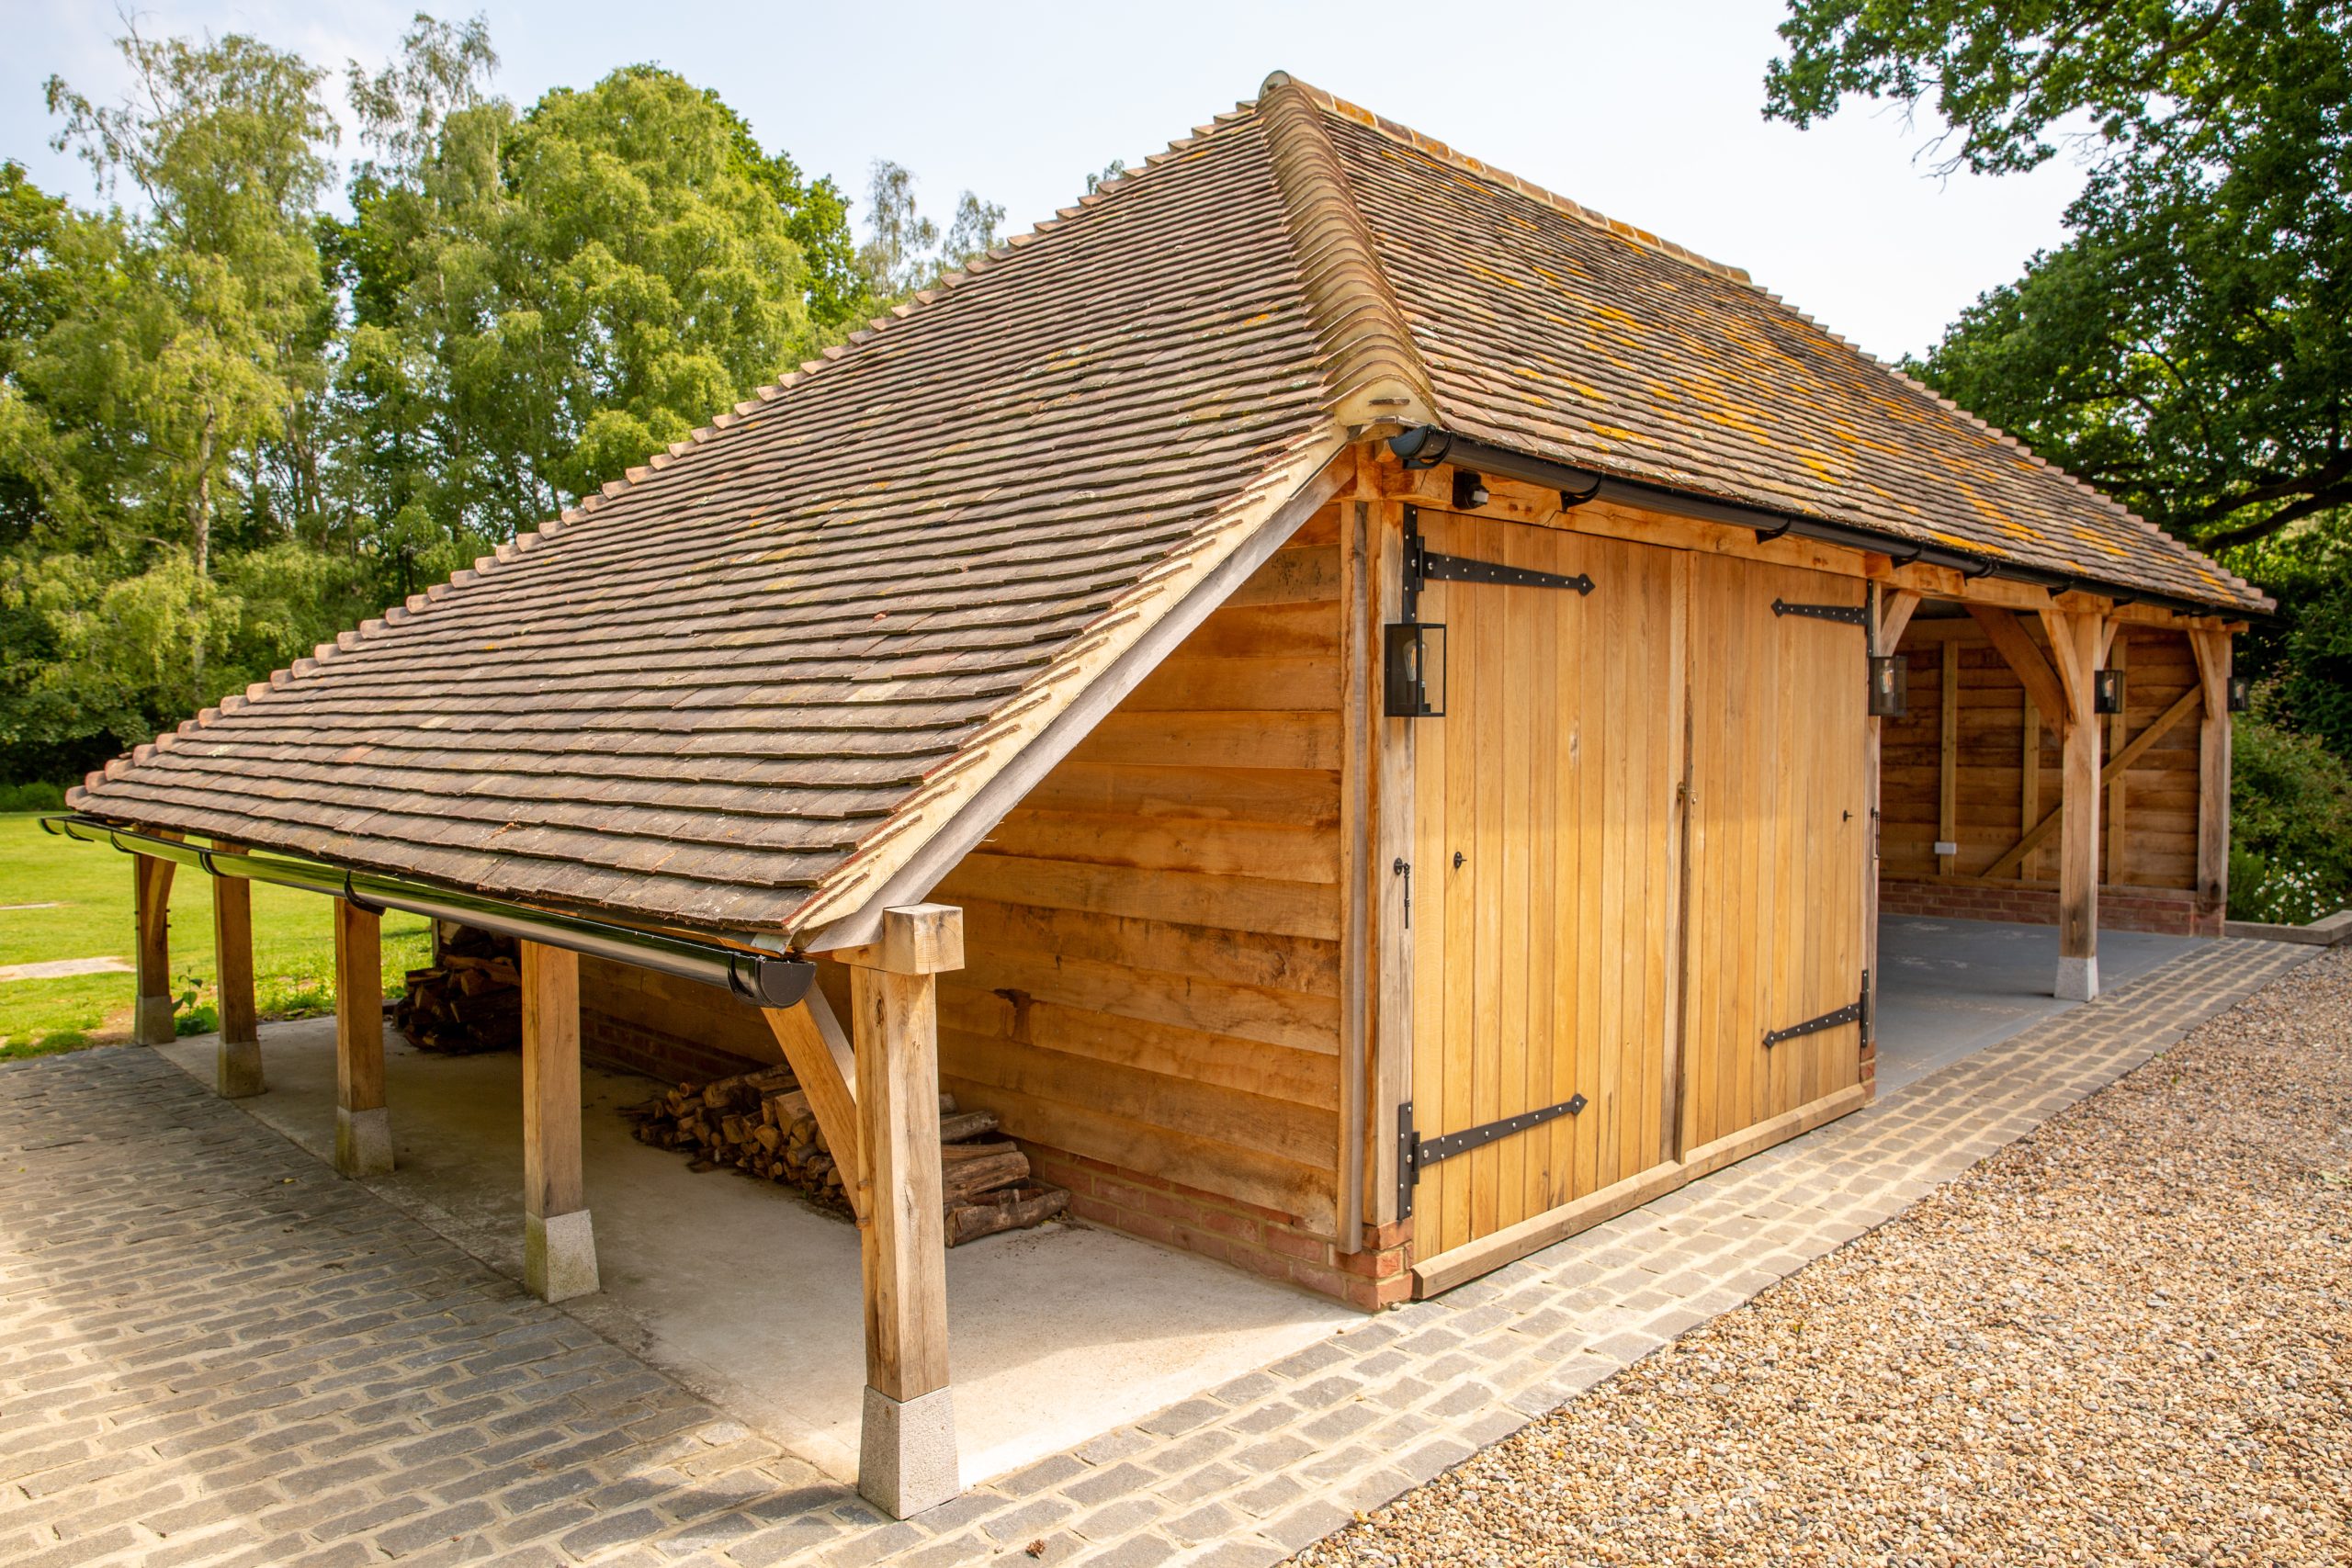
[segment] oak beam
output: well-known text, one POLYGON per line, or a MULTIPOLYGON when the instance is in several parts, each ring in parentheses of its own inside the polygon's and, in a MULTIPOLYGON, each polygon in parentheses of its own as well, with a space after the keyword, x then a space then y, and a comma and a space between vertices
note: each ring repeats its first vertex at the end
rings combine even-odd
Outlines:
POLYGON ((2050 609, 2042 616, 2064 699, 2060 848, 2060 951, 2053 993, 2063 1000, 2087 1001, 2100 994, 2098 968, 2098 855, 2100 807, 2100 733, 2094 705, 2094 679, 2105 645, 2098 615, 2050 609))
POLYGON ((533 1293, 551 1303, 596 1292, 600 1282, 591 1216, 584 1193, 581 1116, 582 1085, 578 953, 526 940, 520 943, 526 1285, 533 1293))
POLYGON ((335 949, 336 1087, 335 1167, 347 1179, 380 1175, 392 1170, 394 1162, 385 1090, 379 913, 338 897, 334 900, 335 949))
POLYGON ((2065 710, 2065 699, 2059 678, 2014 613, 2000 607, 1972 604, 1965 606, 1972 620, 1984 631, 1989 642, 2018 678, 2039 712, 2045 715, 2060 715, 2065 710))
MULTIPOLYGON (((2193 688, 2184 693, 2131 742, 2102 764, 2100 784, 2106 788, 2190 714, 2202 707, 2202 693, 2193 688)), ((2025 858, 2041 846, 2064 821, 2064 802, 2043 816, 1982 874, 1983 880, 1995 881, 2014 872, 2023 876, 2025 858)))
POLYGON ((851 1043, 822 990, 813 984, 803 1001, 788 1009, 762 1009, 770 1028, 808 1102, 839 1173, 854 1217, 863 1221, 867 1212, 867 1185, 856 1089, 858 1073, 851 1043))
POLYGON ((948 1364, 937 1047, 936 973, 963 967, 962 912, 952 906, 919 905, 884 910, 878 942, 840 955, 851 964, 857 1108, 868 1194, 867 1212, 860 1225, 867 1363, 858 1490, 877 1506, 899 1518, 946 1501, 960 1490, 948 1364))
POLYGON ((169 964, 169 896, 175 863, 160 857, 134 855, 135 981, 134 1043, 150 1046, 172 1043, 175 1037, 169 964))
MULTIPOLYGON (((219 1039, 216 1064, 216 1092, 223 1098, 243 1098, 260 1094, 266 1089, 258 1038, 253 962, 250 881, 234 875, 216 875, 211 886, 219 1039)), ((235 852, 240 846, 215 841, 215 851, 235 852)))
POLYGON ((2188 637, 2197 663, 2203 710, 2199 739, 2196 885, 2199 913, 2219 920, 2227 908, 2231 806, 2233 730, 2228 706, 2228 683, 2231 672, 2232 636, 2226 631, 2191 630, 2188 637))

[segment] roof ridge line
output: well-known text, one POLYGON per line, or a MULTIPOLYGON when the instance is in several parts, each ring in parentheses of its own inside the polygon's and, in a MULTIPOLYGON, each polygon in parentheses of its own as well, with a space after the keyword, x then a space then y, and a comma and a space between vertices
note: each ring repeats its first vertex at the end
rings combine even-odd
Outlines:
POLYGON ((1581 222, 1747 288, 1758 287, 1747 269, 1716 261, 1633 224, 1611 218, 1518 175, 1455 150, 1449 145, 1330 93, 1277 72, 1274 76, 1302 92, 1325 109, 1398 141, 1454 169, 1499 184, 1581 222))
POLYGON ((1354 431, 1376 423, 1438 423, 1436 394, 1402 309, 1379 262, 1374 242, 1333 144, 1317 120, 1317 93, 1277 70, 1267 78, 1256 101, 1295 261, 1318 341, 1331 412, 1341 426, 1354 431))

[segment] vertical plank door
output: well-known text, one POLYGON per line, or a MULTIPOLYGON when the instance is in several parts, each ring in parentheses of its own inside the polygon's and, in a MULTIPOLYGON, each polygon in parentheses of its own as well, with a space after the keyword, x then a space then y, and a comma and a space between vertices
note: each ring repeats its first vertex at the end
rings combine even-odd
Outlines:
POLYGON ((1862 628, 1843 622, 1774 612, 1772 604, 1860 605, 1863 586, 1854 579, 1703 555, 1693 561, 1690 590, 1692 741, 1683 1155, 1705 1164, 1710 1147, 1728 1156, 1740 1135, 1777 1119, 1844 1109, 1859 1094, 1861 1037, 1859 1018, 1766 1046, 1767 1034, 1836 1012, 1860 999, 1864 948, 1863 863, 1868 848, 1866 687, 1862 628))
POLYGON ((1675 787, 1682 768, 1681 599, 1674 552, 1495 520, 1421 512, 1419 525, 1430 552, 1563 576, 1589 575, 1592 592, 1481 581, 1430 581, 1421 593, 1419 619, 1446 626, 1445 716, 1416 723, 1413 905, 1414 1122, 1424 1138, 1460 1133, 1584 1095, 1584 1110, 1521 1130, 1426 1168, 1414 1197, 1415 1254, 1419 1261, 1535 1224, 1550 1212, 1671 1160, 1666 1131, 1674 1100, 1668 1077, 1674 984, 1675 787))

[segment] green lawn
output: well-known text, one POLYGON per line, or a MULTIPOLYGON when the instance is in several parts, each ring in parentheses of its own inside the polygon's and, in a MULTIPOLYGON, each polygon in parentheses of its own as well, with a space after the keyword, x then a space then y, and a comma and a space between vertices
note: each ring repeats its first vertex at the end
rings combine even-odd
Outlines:
MULTIPOLYGON (((130 960, 134 951, 130 858, 109 847, 66 840, 42 832, 36 814, 0 814, 0 964, 111 956, 130 960)), ((257 1003, 264 1018, 300 1017, 333 1010, 333 942, 329 898, 266 884, 253 885, 257 1003)), ((0 1059, 44 1054, 127 1036, 134 983, 130 974, 101 974, 63 978, 0 981, 0 1059)), ((209 878, 189 866, 175 872, 171 895, 172 971, 182 1033, 205 1032, 216 1025, 209 878)), ((388 992, 398 988, 404 970, 424 964, 429 954, 429 921, 395 911, 384 917, 384 975, 388 992)))

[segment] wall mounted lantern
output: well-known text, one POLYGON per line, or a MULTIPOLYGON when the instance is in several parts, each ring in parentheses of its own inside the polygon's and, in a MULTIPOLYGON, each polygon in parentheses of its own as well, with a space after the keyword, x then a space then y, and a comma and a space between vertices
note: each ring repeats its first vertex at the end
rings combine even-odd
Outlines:
POLYGON ((2245 676, 2233 676, 2228 679, 2226 698, 2227 711, 2233 713, 2242 713, 2249 711, 2251 706, 2251 679, 2245 676))
POLYGON ((1490 492, 1479 475, 1470 470, 1456 468, 1453 482, 1453 508, 1458 512, 1474 511, 1487 504, 1491 499, 1490 492))
POLYGON ((1898 655, 1872 655, 1868 658, 1870 682, 1868 715, 1880 717, 1902 717, 1907 714, 1907 662, 1898 655))
POLYGON ((1403 621, 1384 626, 1384 713, 1390 717, 1442 717, 1445 707, 1445 625, 1403 621))
POLYGON ((2124 671, 2113 669, 2103 669, 2094 672, 2094 712, 2103 715, 2117 715, 2124 712, 2124 671))

